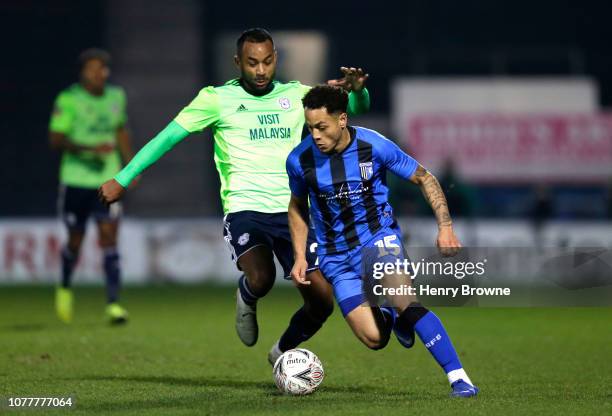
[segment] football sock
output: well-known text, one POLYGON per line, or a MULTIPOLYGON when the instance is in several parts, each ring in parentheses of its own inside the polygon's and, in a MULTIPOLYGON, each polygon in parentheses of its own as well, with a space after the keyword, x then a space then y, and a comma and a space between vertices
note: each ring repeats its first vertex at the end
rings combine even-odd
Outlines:
POLYGON ((281 337, 278 343, 279 349, 283 352, 297 347, 301 343, 312 337, 323 325, 324 321, 319 322, 315 320, 306 313, 302 306, 292 317, 288 327, 281 337))
POLYGON ((416 333, 434 358, 447 375, 451 384, 459 379, 472 384, 462 367, 461 363, 457 354, 445 329, 440 320, 435 314, 419 304, 413 303, 400 314, 399 318, 401 326, 408 325, 412 325, 416 333))
POLYGON ((107 303, 113 303, 117 301, 119 297, 120 277, 119 255, 117 251, 116 247, 112 247, 104 249, 104 258, 103 263, 106 276, 107 303))
POLYGON ((394 325, 396 317, 396 312, 392 307, 384 306, 379 308, 382 314, 384 328, 385 332, 385 336, 388 338, 390 335, 394 325))
POLYGON ((69 288, 71 285, 71 277, 78 258, 77 254, 72 252, 66 245, 61 252, 62 268, 62 275, 61 286, 64 288, 69 288))
POLYGON ((253 293, 249 286, 245 275, 242 275, 239 280, 238 285, 242 299, 247 305, 254 306, 256 303, 259 297, 254 294, 253 293))

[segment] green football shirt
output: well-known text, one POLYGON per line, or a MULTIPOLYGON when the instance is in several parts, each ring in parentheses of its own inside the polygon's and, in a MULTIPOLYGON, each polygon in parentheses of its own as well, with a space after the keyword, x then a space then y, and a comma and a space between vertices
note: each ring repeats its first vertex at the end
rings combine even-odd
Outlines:
MULTIPOLYGON (((108 143, 116 144, 116 130, 127 122, 125 93, 120 87, 107 85, 102 96, 95 96, 86 91, 80 84, 74 84, 60 93, 56 98, 48 129, 53 132, 64 133, 74 144, 93 146, 108 143)), ((112 178, 121 168, 121 160, 119 152, 115 150, 104 155, 97 155, 92 152, 63 152, 60 170, 60 182, 70 186, 95 189, 107 180, 112 178)))
POLYGON ((248 210, 270 213, 287 212, 290 194, 285 166, 286 159, 291 150, 300 143, 305 118, 301 100, 310 88, 296 81, 285 83, 274 81, 272 90, 264 96, 254 96, 244 90, 237 78, 220 87, 208 87, 201 90, 196 98, 176 116, 175 121, 190 133, 211 127, 214 137, 214 158, 221 182, 220 191, 224 213, 248 210))

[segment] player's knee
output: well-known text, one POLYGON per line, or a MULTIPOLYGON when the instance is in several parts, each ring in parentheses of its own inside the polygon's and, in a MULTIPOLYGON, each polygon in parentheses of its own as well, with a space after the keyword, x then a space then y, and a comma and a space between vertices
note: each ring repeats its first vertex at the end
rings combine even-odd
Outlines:
POLYGON ((258 270, 253 272, 245 273, 247 278, 249 287, 253 293, 259 297, 263 297, 270 291, 273 286, 275 279, 275 274, 271 273, 269 274, 258 270))
POLYGON ((71 254, 74 255, 78 256, 80 253, 81 244, 80 242, 78 243, 68 243, 67 246, 68 249, 71 254))
POLYGON ((104 249, 114 247, 117 245, 117 240, 115 236, 111 235, 103 235, 101 234, 99 238, 99 245, 104 249))
POLYGON ((327 319, 333 312, 334 307, 333 304, 333 299, 317 299, 315 300, 306 300, 304 306, 305 309, 308 315, 314 320, 323 324, 327 319))
POLYGON ((382 336, 379 332, 373 331, 367 331, 362 333, 361 333, 359 337, 362 343, 370 349, 375 350, 379 350, 384 348, 388 344, 389 338, 382 336))
POLYGON ((364 338, 366 339, 362 339, 362 341, 369 349, 374 350, 378 350, 382 349, 387 345, 381 339, 371 338, 364 338))
POLYGON ((83 237, 79 235, 70 235, 67 243, 67 247, 71 253, 77 255, 79 254, 82 243, 83 237))

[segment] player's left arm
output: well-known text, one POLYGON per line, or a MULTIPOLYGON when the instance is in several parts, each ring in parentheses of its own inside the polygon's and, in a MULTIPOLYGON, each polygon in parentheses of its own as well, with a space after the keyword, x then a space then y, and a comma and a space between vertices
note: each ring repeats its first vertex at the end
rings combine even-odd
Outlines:
POLYGON ((362 68, 348 67, 339 67, 344 76, 341 78, 329 80, 327 82, 328 85, 340 87, 350 92, 350 91, 361 92, 365 87, 365 83, 369 76, 362 68))
POLYGON ((344 76, 343 78, 328 80, 327 85, 337 86, 343 88, 349 92, 348 115, 359 115, 368 112, 370 107, 370 100, 369 93, 365 85, 366 82, 369 76, 362 68, 348 67, 341 67, 340 69, 344 76))
POLYGON ((381 158, 383 165, 395 174, 410 181, 420 187, 422 193, 434 212, 438 226, 438 234, 436 243, 442 255, 449 256, 456 255, 461 245, 455 233, 452 226, 452 222, 446 198, 442 189, 436 177, 428 171, 413 158, 400 149, 396 144, 381 135, 376 142, 377 155, 381 158))
POLYGON ((408 179, 413 183, 419 186, 425 198, 434 212, 438 225, 438 235, 436 243, 442 255, 453 256, 460 250, 461 244, 455 234, 452 226, 452 222, 446 198, 437 178, 419 164, 414 172, 408 179))
MULTIPOLYGON (((132 146, 131 134, 129 130, 126 125, 121 125, 117 130, 116 134, 117 146, 124 166, 128 164, 133 158, 135 153, 132 146)), ((131 183, 132 186, 135 186, 139 182, 140 176, 137 176, 131 183)))

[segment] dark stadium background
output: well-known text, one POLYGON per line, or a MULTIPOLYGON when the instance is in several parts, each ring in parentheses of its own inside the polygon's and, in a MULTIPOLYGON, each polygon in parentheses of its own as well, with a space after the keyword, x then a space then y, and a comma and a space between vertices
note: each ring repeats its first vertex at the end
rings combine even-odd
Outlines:
MULTIPOLYGON (((58 156, 48 149, 46 128, 52 101, 58 91, 75 80, 75 56, 84 48, 92 46, 108 47, 115 56, 113 81, 126 86, 130 100, 130 112, 137 148, 147 141, 204 85, 222 82, 215 73, 215 60, 231 60, 231 56, 216 56, 211 43, 215 34, 259 25, 274 30, 316 29, 325 33, 330 41, 326 77, 334 77, 340 65, 361 65, 372 74, 368 86, 372 94, 371 126, 393 136, 389 121, 391 79, 397 75, 452 76, 576 75, 593 77, 599 85, 601 107, 612 105, 612 25, 608 24, 612 7, 609 2, 547 1, 458 1, 356 2, 352 3, 313 1, 298 4, 276 0, 261 2, 233 1, 230 6, 225 2, 167 1, 52 1, 6 0, 1 3, 2 62, 0 77, 0 114, 2 130, 0 176, 0 215, 10 217, 55 216, 58 156), (196 27, 199 39, 185 43, 181 29, 186 17, 196 27), (180 82, 187 73, 196 83, 180 82)), ((191 137, 163 160, 128 199, 128 214, 147 217, 219 216, 218 183, 212 160, 212 147, 207 133, 204 140, 191 137), (180 180, 182 187, 170 186, 180 180)), ((603 219, 612 215, 610 191, 605 183, 580 186, 557 184, 550 189, 548 205, 538 208, 537 191, 533 186, 507 184, 474 187, 473 215, 484 217, 535 217, 603 219), (563 209, 557 208, 556 200, 563 199, 563 209)))
MULTIPOLYGON (((74 414, 219 415, 396 415, 612 414, 612 331, 612 255, 612 166, 598 161, 612 159, 612 1, 513 0, 313 1, 79 0, 1 0, 0 5, 0 414, 10 397, 74 397, 74 414), (236 281, 239 276, 222 237, 222 215, 210 132, 192 135, 145 173, 138 187, 128 192, 120 236, 123 288, 120 302, 129 312, 129 324, 111 327, 105 317, 103 257, 95 233, 88 232, 74 277, 75 314, 70 326, 60 321, 54 312, 54 295, 60 272, 60 253, 66 233, 56 214, 59 156, 49 149, 47 128, 54 97, 77 78, 76 56, 91 46, 107 48, 113 56, 111 81, 126 88, 134 148, 140 148, 206 85, 225 82, 220 63, 231 63, 232 52, 218 53, 218 39, 254 26, 268 27, 274 35, 283 31, 316 31, 328 40, 323 80, 339 76, 340 65, 362 66, 372 75, 367 83, 372 99, 371 111, 354 122, 378 130, 406 147, 408 118, 397 123, 398 106, 422 97, 410 90, 398 100, 392 85, 400 76, 407 85, 413 78, 459 81, 474 77, 486 91, 500 79, 535 80, 514 104, 519 114, 535 95, 530 88, 553 77, 556 90, 577 79, 591 92, 588 112, 578 115, 605 134, 580 133, 572 149, 578 154, 583 146, 611 151, 581 155, 592 162, 597 180, 571 181, 580 166, 545 164, 550 171, 561 168, 555 180, 545 181, 546 171, 519 180, 497 176, 491 181, 470 181, 446 168, 434 171, 445 189, 457 234, 466 247, 457 258, 480 255, 475 246, 488 253, 487 278, 451 279, 452 285, 467 283, 479 288, 512 285, 513 296, 463 296, 456 299, 420 299, 440 316, 471 379, 482 389, 476 400, 450 400, 447 381, 420 341, 408 351, 392 338, 384 351, 370 351, 354 338, 337 307, 320 332, 302 346, 318 354, 325 368, 325 380, 314 396, 284 397, 275 388, 266 355, 303 301, 290 283, 277 285, 256 307, 261 333, 257 345, 246 349, 235 334, 236 281)), ((435 242, 436 224, 418 189, 390 179, 391 195, 409 252, 418 262, 418 249, 435 242)), ((539 114, 532 118, 548 126, 566 125, 565 133, 544 139, 555 156, 577 115, 554 104, 553 120, 539 114)), ((491 159, 470 156, 483 178, 500 171, 491 159)), ((503 143, 498 136, 474 141, 477 147, 495 151, 503 143)), ((488 109, 481 107, 465 118, 479 128, 488 109)), ((508 115, 510 123, 528 123, 532 113, 508 115)), ((409 113, 426 126, 428 115, 409 113)), ((446 89, 435 104, 445 107, 446 89)), ((423 139, 425 145, 439 142, 423 139)))

